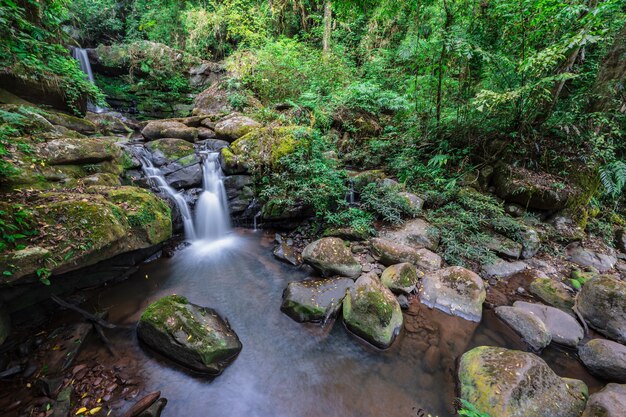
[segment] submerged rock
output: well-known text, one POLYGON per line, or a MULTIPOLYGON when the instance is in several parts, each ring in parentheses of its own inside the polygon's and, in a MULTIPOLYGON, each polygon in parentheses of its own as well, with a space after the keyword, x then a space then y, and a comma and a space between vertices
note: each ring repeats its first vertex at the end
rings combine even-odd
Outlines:
POLYGON ((373 252, 380 259, 380 263, 386 266, 390 266, 395 264, 407 262, 411 263, 424 270, 435 270, 441 267, 442 261, 441 257, 433 252, 425 248, 417 249, 411 246, 393 242, 389 240, 381 238, 373 238, 370 241, 373 252))
POLYGON ((496 314, 523 338, 526 343, 532 348, 537 351, 541 350, 550 344, 552 337, 546 326, 536 315, 529 311, 517 307, 503 306, 495 307, 496 314))
POLYGON ((390 266, 384 270, 380 278, 382 283, 394 293, 404 293, 408 294, 414 291, 418 282, 419 278, 424 276, 423 272, 417 270, 415 266, 409 263, 402 263, 390 266))
POLYGON ((302 253, 302 257, 304 262, 310 265, 324 276, 340 275, 351 278, 356 278, 361 272, 361 266, 354 258, 350 250, 342 239, 330 237, 320 239, 311 243, 305 247, 302 253))
POLYGON ((584 336, 584 331, 580 324, 570 315, 554 307, 547 306, 540 304, 524 302, 525 301, 516 301, 512 306, 530 312, 543 322, 551 336, 553 342, 558 343, 575 348, 584 336))
POLYGON ((621 343, 626 343, 626 282, 621 281, 608 276, 600 276, 587 282, 583 287, 578 297, 578 309, 583 317, 591 327, 608 337, 621 343))
POLYGON ((281 307, 282 311, 296 321, 301 322, 321 322, 334 316, 341 307, 342 301, 346 294, 346 290, 350 288, 354 283, 353 279, 345 278, 335 278, 331 279, 310 280, 299 282, 290 282, 283 293, 283 301, 281 307))
POLYGON ((584 345, 579 348, 578 353, 581 360, 590 372, 606 380, 614 382, 626 383, 626 346, 619 343, 603 339, 592 339, 584 345))
POLYGON ((196 371, 216 375, 220 374, 230 362, 235 359, 243 347, 237 336, 227 323, 212 309, 191 304, 185 297, 173 295, 162 298, 151 304, 143 313, 138 324, 137 330, 139 338, 153 349, 174 360, 196 371))
POLYGON ((391 345, 402 328, 403 318, 401 308, 393 293, 383 286, 375 274, 370 273, 361 276, 347 292, 343 305, 343 319, 346 326, 349 330, 378 348, 385 349, 391 345))
POLYGON ((572 308, 574 305, 574 296, 562 283, 546 277, 547 278, 538 278, 532 281, 529 288, 530 292, 544 302, 561 310, 569 314, 572 314, 572 308))
POLYGON ((471 321, 480 321, 482 316, 482 305, 486 297, 486 293, 483 281, 476 273, 461 267, 453 266, 435 272, 427 273, 422 280, 422 286, 419 293, 421 302, 429 307, 436 308, 449 314, 461 317, 471 321))
POLYGON ((486 413, 493 417, 579 417, 585 407, 587 388, 583 381, 561 378, 555 374, 542 359, 531 353, 517 351, 496 347, 481 346, 468 351, 461 357, 458 374, 460 393, 461 398, 475 405, 480 412, 486 413))
POLYGON ((582 415, 582 417, 622 417, 626 408, 626 384, 621 384, 609 383, 600 391, 591 395, 587 403, 585 410, 582 415))

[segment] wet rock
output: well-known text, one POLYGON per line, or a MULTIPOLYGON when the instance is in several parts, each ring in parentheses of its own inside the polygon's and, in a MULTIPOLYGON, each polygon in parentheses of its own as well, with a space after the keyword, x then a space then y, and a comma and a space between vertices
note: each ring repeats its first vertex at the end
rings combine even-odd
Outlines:
POLYGON ((501 235, 496 234, 491 237, 488 243, 487 241, 486 247, 500 256, 511 259, 518 259, 521 257, 522 249, 522 245, 506 237, 501 235))
POLYGON ((340 275, 351 278, 357 277, 361 272, 361 266, 354 258, 350 250, 346 245, 344 241, 338 238, 323 238, 313 242, 306 246, 302 252, 302 257, 304 262, 310 265, 324 276, 340 275))
POLYGON ((113 112, 99 113, 87 112, 86 119, 94 123, 101 132, 105 132, 108 134, 124 134, 131 133, 132 129, 126 124, 125 119, 120 113, 113 112))
POLYGON ((606 336, 621 343, 626 343, 626 282, 621 281, 608 276, 600 276, 589 281, 584 285, 578 297, 578 310, 589 325, 606 336))
POLYGON ((426 248, 435 251, 439 245, 440 235, 439 230, 424 220, 417 218, 406 222, 399 228, 386 231, 380 234, 380 237, 399 244, 413 247, 417 249, 422 248, 426 248))
POLYGON ((513 306, 529 312, 533 314, 542 321, 550 334, 552 341, 558 343, 571 347, 576 347, 584 336, 584 330, 576 320, 570 315, 556 308, 534 303, 530 303, 522 301, 516 301, 513 306))
POLYGON ((215 152, 220 152, 222 148, 226 148, 229 146, 229 142, 217 139, 206 139, 208 140, 203 140, 202 143, 208 151, 215 152))
POLYGON ((273 254, 277 259, 295 266, 298 266, 302 264, 302 258, 299 252, 295 248, 284 241, 280 241, 277 245, 273 251, 273 254))
POLYGON ((225 321, 212 309, 191 304, 185 297, 175 295, 162 298, 151 304, 143 313, 138 324, 137 330, 139 338, 153 349, 178 362, 194 370, 214 375, 220 374, 229 363, 238 355, 242 348, 241 342, 235 333, 225 321))
POLYGON ((282 311, 296 321, 301 322, 321 322, 329 318, 334 317, 341 307, 342 302, 347 290, 354 284, 354 280, 347 278, 333 278, 331 279, 311 280, 300 282, 290 282, 283 293, 282 311))
POLYGON ((410 305, 407 296, 403 294, 397 296, 397 300, 401 308, 401 309, 405 310, 409 308, 410 305))
POLYGON ((495 307, 496 314, 505 322, 519 334, 530 347, 537 351, 541 350, 551 343, 551 335, 544 323, 532 312, 515 307, 505 306, 495 307))
POLYGON ((216 133, 212 130, 208 128, 204 127, 198 127, 198 139, 201 140, 214 139, 217 137, 216 133))
POLYGON ((375 274, 370 273, 361 276, 347 292, 343 305, 343 319, 346 326, 349 330, 378 348, 385 349, 391 345, 402 328, 403 322, 403 317, 400 306, 393 293, 383 286, 375 274))
POLYGON ((571 314, 574 303, 574 297, 564 284, 555 280, 546 277, 544 278, 536 278, 530 285, 530 293, 537 297, 542 301, 567 313, 571 314))
POLYGON ((586 367, 592 373, 599 376, 604 379, 613 382, 626 383, 626 346, 619 343, 604 339, 592 339, 584 345, 579 348, 578 353, 580 358, 586 367))
POLYGON ((158 120, 149 122, 143 129, 141 133, 148 141, 163 138, 173 138, 185 140, 193 143, 197 141, 198 137, 198 132, 197 128, 189 127, 181 122, 169 120, 158 120))
MULTIPOLYGON (((406 199, 408 203, 410 208, 414 211, 417 212, 423 209, 424 203, 424 199, 414 194, 407 192, 401 192, 397 194, 406 199)), ((429 246, 423 245, 427 247, 429 246)))
POLYGON ((561 378, 554 373, 542 359, 532 353, 510 350, 502 348, 481 346, 473 349, 463 355, 460 361, 458 376, 461 398, 475 405, 479 411, 494 417, 576 417, 581 414, 585 406, 587 387, 582 381, 561 378))
POLYGON ((408 294, 414 291, 417 283, 420 278, 424 276, 423 272, 417 270, 415 266, 409 263, 402 263, 400 264, 392 265, 385 269, 382 274, 380 279, 383 285, 395 293, 404 293, 408 294))
POLYGON ((621 384, 609 383, 600 391, 590 396, 584 411, 582 417, 622 417, 626 408, 626 384, 621 384))
POLYGON ((167 404, 167 398, 159 398, 150 406, 144 411, 139 414, 138 417, 160 417, 164 408, 167 404))
POLYGON ((381 238, 374 238, 370 240, 373 253, 379 258, 380 263, 386 266, 407 262, 411 263, 424 270, 435 270, 441 267, 442 261, 440 256, 425 248, 417 249, 411 246, 405 245, 381 238))
POLYGON ((471 271, 461 267, 453 266, 434 272, 427 273, 422 280, 422 285, 419 292, 421 302, 429 307, 436 308, 449 314, 461 317, 471 321, 480 321, 482 314, 482 305, 486 297, 486 291, 481 277, 471 271))
POLYGON ((43 115, 49 122, 55 125, 64 127, 68 129, 82 134, 89 135, 96 133, 98 127, 93 122, 87 119, 78 117, 63 113, 54 111, 46 111, 43 115))
POLYGON ((617 261, 615 254, 610 248, 605 248, 602 252, 595 250, 584 248, 580 242, 575 242, 565 247, 565 254, 568 261, 572 262, 584 267, 593 267, 602 273, 610 270, 614 268, 617 261))
POLYGON ((165 178, 166 182, 172 187, 176 189, 185 188, 193 188, 202 184, 202 169, 200 164, 193 164, 182 168, 166 175, 165 178))
POLYGON ((523 271, 529 267, 524 261, 509 262, 501 259, 492 264, 482 266, 482 272, 486 278, 507 278, 518 273, 523 271))
POLYGON ((231 115, 216 123, 214 129, 217 136, 226 140, 232 141, 237 139, 252 131, 262 127, 262 125, 249 117, 241 115, 231 115))
POLYGON ((164 138, 152 141, 146 144, 145 148, 152 153, 152 161, 157 166, 161 166, 171 162, 193 154, 195 153, 195 149, 193 145, 187 141, 181 139, 169 138, 164 138))

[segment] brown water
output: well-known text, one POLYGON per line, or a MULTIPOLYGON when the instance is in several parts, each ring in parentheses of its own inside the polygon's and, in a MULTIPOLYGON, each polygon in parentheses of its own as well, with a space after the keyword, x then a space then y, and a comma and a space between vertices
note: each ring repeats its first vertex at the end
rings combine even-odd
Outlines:
MULTIPOLYGON (((455 360, 472 346, 489 345, 524 348, 517 337, 488 312, 480 326, 415 304, 405 315, 405 329, 389 351, 378 351, 350 335, 339 321, 325 328, 296 323, 280 311, 282 291, 289 281, 306 279, 308 275, 298 269, 278 262, 271 256, 272 234, 260 232, 237 231, 227 245, 207 247, 197 245, 182 249, 171 259, 161 259, 145 265, 130 279, 101 290, 86 306, 109 311, 110 322, 128 326, 108 333, 117 350, 124 353, 122 360, 133 362, 138 370, 138 378, 143 379, 145 393, 160 389, 169 402, 162 416, 240 417, 348 417, 407 417, 421 415, 420 410, 440 417, 453 416, 455 360), (158 298, 173 293, 184 295, 194 303, 216 309, 229 321, 243 343, 241 355, 214 381, 191 374, 173 363, 152 353, 137 341, 134 326, 145 307, 158 298)), ((561 376, 582 378, 594 388, 600 385, 570 356, 550 348, 543 356, 561 376)), ((77 361, 95 359, 103 363, 111 362, 111 358, 98 340, 92 340, 83 350, 77 361)))

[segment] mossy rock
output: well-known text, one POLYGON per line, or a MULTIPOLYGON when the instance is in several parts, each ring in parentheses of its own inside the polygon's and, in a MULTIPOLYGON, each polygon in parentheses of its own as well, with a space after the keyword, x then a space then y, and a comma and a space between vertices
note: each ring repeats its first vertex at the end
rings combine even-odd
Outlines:
POLYGON ((574 305, 574 297, 561 283, 549 278, 536 278, 530 285, 529 290, 532 294, 540 299, 544 302, 569 314, 572 314, 572 308, 574 305))
POLYGON ((610 276, 600 276, 587 282, 583 287, 578 297, 578 310, 589 325, 607 337, 621 343, 626 344, 626 282, 617 279, 610 276))
POLYGON ((230 141, 238 139, 245 135, 262 127, 262 125, 254 120, 246 116, 236 114, 227 117, 216 123, 213 130, 214 130, 218 137, 230 141))
POLYGON ((313 130, 297 126, 287 126, 285 127, 272 127, 256 129, 238 139, 231 144, 231 148, 232 154, 239 157, 248 163, 251 168, 268 168, 275 169, 279 168, 279 162, 281 158, 292 153, 301 147, 307 146, 313 130))
POLYGON ((361 266, 352 255, 350 250, 342 239, 329 237, 320 239, 311 243, 305 247, 302 253, 302 257, 304 262, 310 265, 324 276, 328 276, 339 275, 351 278, 356 278, 361 272, 361 266))
POLYGON ((152 153, 160 151, 167 160, 174 161, 195 153, 195 149, 192 143, 185 140, 173 138, 164 138, 149 142, 144 146, 152 153))
POLYGON ((403 326, 403 318, 400 306, 396 298, 379 280, 375 274, 370 273, 361 276, 347 292, 343 304, 343 319, 347 329, 378 348, 385 349, 391 346, 403 326))
POLYGON ((354 284, 354 280, 347 278, 334 278, 330 279, 310 280, 300 282, 290 282, 285 290, 283 294, 283 301, 281 307, 282 311, 296 321, 301 322, 320 322, 332 318, 341 307, 342 301, 346 294, 346 290, 354 284))
POLYGON ((249 161, 245 160, 244 156, 235 155, 231 149, 225 147, 220 150, 220 156, 219 158, 222 169, 226 175, 231 175, 246 174, 250 172, 250 166, 249 161))
POLYGON ((442 263, 441 257, 435 253, 427 249, 423 248, 418 249, 412 246, 394 242, 390 240, 381 238, 371 238, 370 243, 374 255, 378 257, 380 262, 386 266, 407 262, 411 263, 424 270, 436 270, 440 268, 442 263))
POLYGON ((150 347, 155 350, 193 370, 212 375, 219 375, 227 365, 233 361, 242 349, 242 345, 237 335, 215 310, 190 303, 184 296, 172 295, 163 298, 149 305, 140 318, 137 328, 139 338, 150 347))
POLYGON ((458 372, 459 386, 461 398, 475 405, 478 410, 493 417, 579 417, 583 411, 588 393, 586 385, 581 381, 561 378, 553 372, 543 360, 534 354, 502 348, 481 346, 466 352, 461 358, 458 372))
POLYGON ((384 270, 381 276, 381 283, 395 293, 405 293, 407 294, 413 292, 420 278, 424 276, 423 272, 417 270, 415 266, 409 263, 403 263, 390 266, 384 270))
POLYGON ((91 164, 120 159, 122 154, 120 148, 114 144, 119 140, 114 137, 98 137, 96 138, 64 138, 52 140, 41 145, 37 151, 37 155, 49 165, 80 165, 91 164))
POLYGON ((172 138, 181 139, 193 143, 197 141, 198 137, 198 132, 197 128, 189 127, 180 122, 169 120, 156 120, 148 123, 143 129, 141 133, 148 141, 164 138, 172 138))
POLYGON ((67 114, 53 111, 48 111, 44 113, 44 117, 50 122, 55 125, 62 126, 68 129, 84 134, 90 135, 96 133, 98 129, 96 125, 92 121, 67 114))
POLYGON ((353 189, 357 192, 361 192, 364 187, 370 183, 374 183, 378 181, 386 178, 384 171, 380 170, 369 170, 365 171, 357 172, 352 172, 348 173, 349 177, 352 182, 353 189))

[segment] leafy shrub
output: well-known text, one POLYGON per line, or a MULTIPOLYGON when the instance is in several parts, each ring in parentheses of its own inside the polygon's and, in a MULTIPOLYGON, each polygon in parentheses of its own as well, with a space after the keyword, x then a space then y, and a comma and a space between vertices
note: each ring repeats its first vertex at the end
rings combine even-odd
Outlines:
POLYGON ((398 194, 403 190, 397 185, 390 185, 383 183, 370 183, 364 187, 361 193, 361 207, 365 210, 372 213, 383 220, 393 224, 401 224, 403 221, 403 217, 414 216, 417 214, 411 207, 407 199, 398 194))
POLYGON ((337 211, 327 212, 324 218, 327 224, 333 227, 342 228, 347 227, 353 229, 356 234, 360 236, 372 236, 375 232, 373 225, 374 219, 375 221, 374 215, 361 209, 353 207, 340 207, 337 211))
POLYGON ((461 408, 457 411, 460 417, 491 417, 487 413, 483 413, 478 410, 474 405, 463 399, 458 399, 461 404, 461 408))

